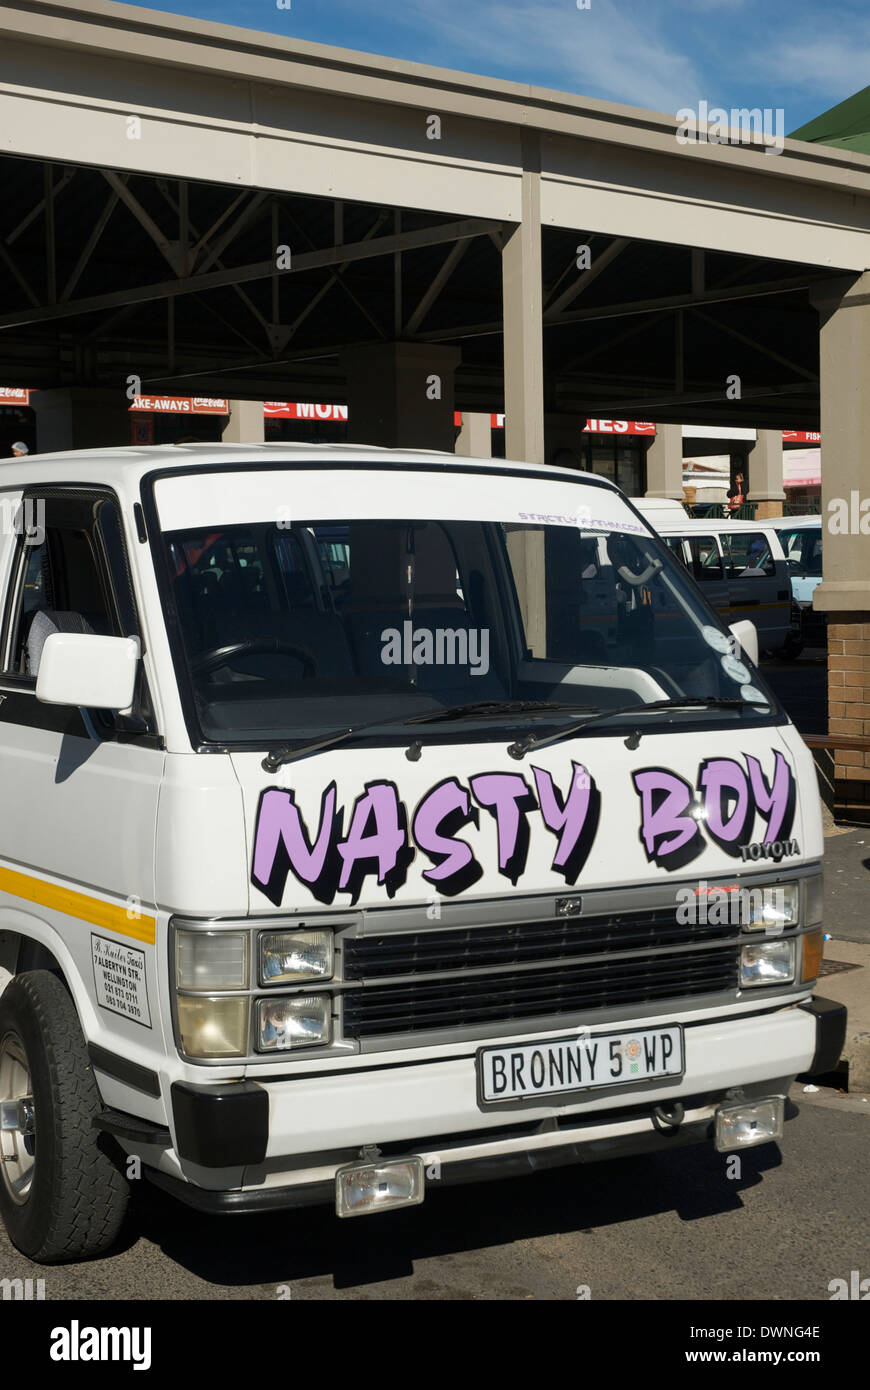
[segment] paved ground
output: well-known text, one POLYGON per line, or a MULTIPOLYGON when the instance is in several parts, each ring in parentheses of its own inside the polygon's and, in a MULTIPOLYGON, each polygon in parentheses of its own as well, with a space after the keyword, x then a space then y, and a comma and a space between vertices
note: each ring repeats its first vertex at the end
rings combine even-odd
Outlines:
POLYGON ((835 942, 839 939, 870 944, 870 827, 827 834, 825 840, 824 874, 825 878, 825 929, 833 934, 834 939, 829 948, 829 954, 836 955, 835 942))
POLYGON ((140 1192, 127 1241, 117 1254, 89 1265, 38 1270, 14 1251, 0 1232, 0 1277, 44 1277, 47 1299, 277 1299, 291 1299, 575 1300, 578 1286, 588 1285, 593 1299, 828 1300, 828 1282, 857 1270, 870 1276, 870 1185, 866 1182, 870 1102, 829 1092, 805 1096, 799 1083, 792 1092, 801 1113, 787 1125, 782 1150, 771 1144, 743 1154, 740 1180, 728 1180, 725 1157, 705 1148, 559 1170, 528 1178, 434 1192, 419 1209, 339 1223, 328 1209, 261 1217, 197 1217, 148 1187, 140 1192))

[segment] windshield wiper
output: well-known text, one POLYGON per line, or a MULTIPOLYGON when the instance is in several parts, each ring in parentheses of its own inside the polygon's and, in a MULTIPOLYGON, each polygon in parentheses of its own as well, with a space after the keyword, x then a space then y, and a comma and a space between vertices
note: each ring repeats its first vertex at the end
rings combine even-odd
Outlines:
POLYGON ((381 718, 345 728, 331 733, 320 739, 298 746, 280 748, 268 753, 263 759, 261 765, 265 771, 273 773, 285 764, 307 755, 337 744, 361 732, 392 722, 389 715, 381 718))
POLYGON ((462 704, 410 717, 403 722, 407 725, 447 721, 458 719, 495 716, 503 714, 527 713, 583 709, 590 710, 598 707, 587 704, 564 703, 551 701, 515 699, 498 701, 494 700, 462 704))
MULTIPOLYGON (((429 712, 402 720, 403 725, 444 720, 478 717, 501 714, 556 710, 592 709, 596 707, 585 704, 561 704, 556 702, 515 700, 511 701, 482 701, 429 712)), ((320 739, 298 746, 289 746, 269 752, 263 759, 261 765, 265 771, 273 773, 287 763, 342 742, 357 734, 393 721, 389 716, 332 732, 320 739)))
MULTIPOLYGON (((664 699, 644 704, 634 704, 607 710, 602 710, 588 718, 543 737, 530 734, 508 746, 507 751, 512 758, 519 760, 529 751, 549 745, 575 735, 591 725, 612 717, 623 715, 639 715, 654 711, 695 707, 708 708, 731 708, 758 707, 760 702, 748 701, 738 697, 684 696, 664 699)), ((770 707, 770 702, 765 701, 766 706, 770 707)))

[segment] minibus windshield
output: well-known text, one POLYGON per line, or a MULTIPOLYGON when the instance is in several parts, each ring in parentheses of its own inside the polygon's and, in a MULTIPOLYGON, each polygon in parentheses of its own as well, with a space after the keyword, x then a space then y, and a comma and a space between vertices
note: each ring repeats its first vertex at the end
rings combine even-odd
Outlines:
POLYGON ((624 509, 633 529, 555 519, 513 522, 446 518, 256 521, 169 530, 163 533, 176 661, 202 741, 268 748, 302 745, 362 726, 390 737, 476 737, 482 729, 541 733, 578 719, 578 712, 614 711, 614 719, 599 721, 602 734, 644 718, 667 730, 693 723, 763 722, 784 717, 767 687, 697 591, 679 562, 624 509))

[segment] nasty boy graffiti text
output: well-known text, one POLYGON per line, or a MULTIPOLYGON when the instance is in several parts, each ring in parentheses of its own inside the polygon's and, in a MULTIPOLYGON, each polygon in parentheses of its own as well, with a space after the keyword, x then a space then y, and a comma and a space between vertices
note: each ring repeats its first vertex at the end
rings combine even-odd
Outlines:
MULTIPOLYGON (((451 897, 468 889, 482 877, 484 870, 463 830, 481 827, 481 810, 494 821, 498 873, 516 886, 526 869, 533 815, 553 842, 550 870, 574 885, 593 847, 601 811, 601 795, 588 770, 573 761, 570 784, 562 791, 548 771, 532 766, 532 783, 516 772, 486 772, 471 776, 466 784, 451 776, 426 790, 410 817, 394 783, 384 780, 369 781, 348 812, 340 805, 335 781, 322 794, 317 826, 311 833, 291 789, 267 788, 261 796, 256 819, 252 881, 276 906, 281 904, 290 873, 319 901, 332 904, 338 892, 357 902, 366 877, 373 875, 390 899, 407 880, 409 867, 419 851, 427 862, 421 878, 437 894, 451 897)), ((700 763, 695 785, 665 767, 648 767, 630 774, 640 805, 639 837, 648 861, 672 873, 693 862, 711 842, 733 858, 779 857, 799 850, 789 837, 795 813, 797 785, 786 757, 776 750, 769 780, 758 758, 709 758, 700 763), (757 817, 765 828, 761 840, 755 830, 757 817)))
POLYGON ((311 836, 291 790, 268 788, 261 796, 257 817, 252 874, 253 883, 277 906, 281 903, 289 872, 321 902, 331 903, 339 891, 356 903, 365 877, 373 873, 390 898, 403 883, 418 849, 429 862, 421 877, 440 894, 451 897, 471 887, 484 873, 471 847, 459 832, 470 823, 478 827, 481 808, 495 821, 499 873, 515 886, 526 867, 530 839, 529 814, 538 810, 543 824, 555 841, 551 868, 570 884, 575 883, 593 841, 600 813, 600 794, 584 767, 573 762, 570 786, 563 794, 549 773, 533 766, 534 790, 519 773, 484 773, 471 777, 467 787, 453 776, 428 789, 410 819, 393 782, 370 781, 352 807, 344 834, 345 811, 337 805, 337 785, 332 781, 322 795, 317 833, 311 836))
POLYGON ((786 841, 794 819, 796 792, 794 775, 784 756, 776 749, 772 776, 769 783, 757 758, 745 754, 746 768, 732 758, 709 758, 700 764, 696 788, 677 774, 664 768, 647 768, 633 774, 634 785, 641 802, 640 838, 649 861, 672 871, 692 862, 705 848, 704 832, 728 855, 738 859, 751 836, 757 813, 765 824, 762 846, 786 841))

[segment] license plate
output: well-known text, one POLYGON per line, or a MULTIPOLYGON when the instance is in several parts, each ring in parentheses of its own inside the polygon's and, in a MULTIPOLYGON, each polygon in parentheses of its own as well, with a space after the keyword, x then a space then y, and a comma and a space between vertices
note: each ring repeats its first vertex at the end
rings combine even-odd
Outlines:
POLYGON ((476 1059, 481 1099, 490 1102, 548 1096, 583 1089, 616 1087, 672 1076, 680 1077, 683 1072, 682 1028, 674 1026, 567 1038, 480 1050, 476 1059))

